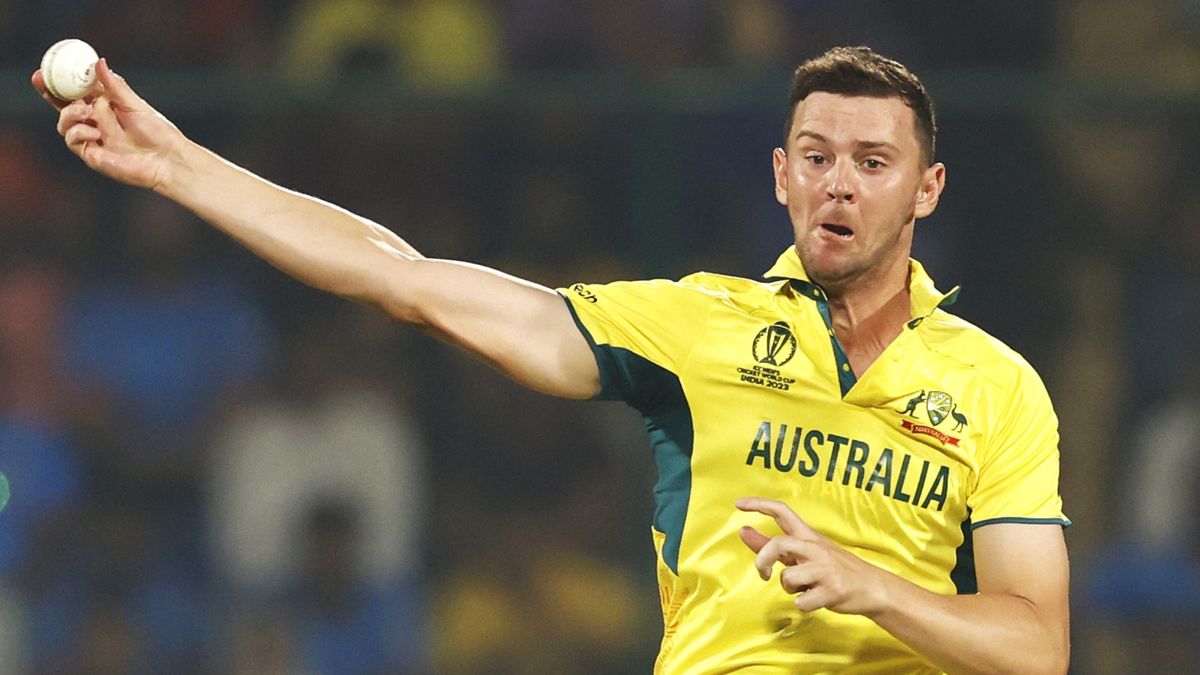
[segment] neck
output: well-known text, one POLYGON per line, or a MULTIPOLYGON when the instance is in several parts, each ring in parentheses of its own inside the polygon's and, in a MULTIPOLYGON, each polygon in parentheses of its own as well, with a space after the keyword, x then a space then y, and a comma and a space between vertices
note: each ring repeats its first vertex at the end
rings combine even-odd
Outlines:
POLYGON ((826 289, 833 329, 847 355, 856 374, 860 376, 891 342, 901 333, 906 322, 911 319, 911 304, 908 283, 908 261, 905 257, 885 273, 871 279, 863 279, 848 287, 837 289, 826 289))

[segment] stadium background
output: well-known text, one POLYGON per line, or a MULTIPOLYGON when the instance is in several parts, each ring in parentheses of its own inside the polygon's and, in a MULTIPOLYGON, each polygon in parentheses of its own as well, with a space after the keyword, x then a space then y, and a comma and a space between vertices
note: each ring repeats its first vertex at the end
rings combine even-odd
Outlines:
POLYGON ((563 402, 524 392, 456 351, 286 279, 163 200, 94 177, 60 145, 51 113, 27 85, 43 49, 64 36, 83 37, 191 137, 281 184, 326 198, 391 227, 428 255, 477 261, 550 285, 708 271, 754 276, 790 241, 787 220, 772 198, 769 156, 781 133, 790 68, 834 44, 867 44, 906 63, 926 80, 939 107, 939 158, 948 164, 948 189, 936 214, 918 226, 917 253, 943 287, 964 286, 957 311, 1023 352, 1045 377, 1062 419, 1063 486, 1073 563, 1074 672, 1185 672, 1200 650, 1200 545, 1195 522, 1200 500, 1200 180, 1200 4, 1192 0, 968 3, 765 0, 357 0, 21 1, 0 2, 0 467, 12 481, 12 501, 0 517, 0 669, 5 672, 648 673, 660 630, 649 536, 653 469, 637 417, 618 405, 563 402))

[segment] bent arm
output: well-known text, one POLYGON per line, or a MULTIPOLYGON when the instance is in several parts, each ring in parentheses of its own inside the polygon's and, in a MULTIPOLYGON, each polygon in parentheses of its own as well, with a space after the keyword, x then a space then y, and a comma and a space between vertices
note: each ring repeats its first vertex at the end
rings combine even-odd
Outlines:
POLYGON ((981 527, 973 533, 973 538, 979 594, 946 596, 930 592, 900 578, 887 574, 883 605, 866 616, 949 673, 1066 673, 1069 660, 1068 558, 1060 525, 999 523, 981 527))
POLYGON ((740 538, 756 555, 754 564, 763 580, 771 578, 776 563, 784 563, 779 579, 786 592, 799 594, 794 602, 803 612, 825 607, 838 613, 864 615, 941 668, 951 673, 1065 673, 1069 662, 1068 560, 1060 524, 995 523, 972 532, 978 595, 939 595, 861 558, 814 530, 783 502, 751 496, 737 500, 738 509, 772 516, 784 534, 770 538, 749 525, 739 529, 740 538))

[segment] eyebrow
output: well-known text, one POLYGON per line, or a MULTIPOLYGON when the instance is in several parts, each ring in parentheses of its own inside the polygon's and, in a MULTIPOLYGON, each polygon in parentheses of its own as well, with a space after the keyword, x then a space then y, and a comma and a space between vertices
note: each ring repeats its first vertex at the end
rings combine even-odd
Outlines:
MULTIPOLYGON (((854 143, 860 149, 866 149, 887 148, 898 154, 900 153, 900 149, 895 145, 889 142, 883 141, 859 140, 854 143)), ((829 140, 825 137, 818 133, 808 130, 801 129, 796 135, 797 139, 804 137, 808 137, 823 143, 830 144, 829 140)))

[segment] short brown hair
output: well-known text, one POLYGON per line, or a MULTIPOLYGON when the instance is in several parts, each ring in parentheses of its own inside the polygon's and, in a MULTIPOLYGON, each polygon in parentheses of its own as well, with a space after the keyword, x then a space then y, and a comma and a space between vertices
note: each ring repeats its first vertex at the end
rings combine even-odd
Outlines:
POLYGON ((933 103, 921 81, 901 63, 887 58, 864 46, 832 48, 820 56, 806 61, 797 68, 793 77, 788 115, 785 128, 785 146, 790 135, 796 106, 813 92, 823 92, 847 96, 898 97, 914 112, 917 135, 925 165, 931 165, 934 160, 936 125, 933 103))

